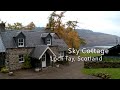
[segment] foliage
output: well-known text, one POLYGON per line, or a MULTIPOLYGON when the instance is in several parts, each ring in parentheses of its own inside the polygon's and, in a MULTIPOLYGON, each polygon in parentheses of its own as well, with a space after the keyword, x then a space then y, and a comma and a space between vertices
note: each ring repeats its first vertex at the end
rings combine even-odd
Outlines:
POLYGON ((25 26, 22 25, 22 23, 18 22, 14 23, 13 25, 8 23, 7 27, 6 28, 6 29, 13 30, 23 30, 21 29, 27 30, 31 30, 35 28, 36 27, 34 23, 32 22, 25 26))
POLYGON ((27 69, 31 68, 31 63, 29 55, 26 54, 24 58, 25 62, 24 62, 22 67, 23 69, 27 69))
POLYGON ((29 30, 31 30, 35 28, 36 27, 34 23, 32 22, 30 23, 26 26, 25 25, 24 29, 29 30))
POLYGON ((64 61, 57 61, 56 64, 68 65, 69 65, 68 59, 66 62, 66 60, 64 61))
POLYGON ((64 40, 67 44, 69 48, 77 48, 77 50, 80 46, 81 45, 85 45, 86 43, 84 39, 80 38, 78 34, 75 30, 78 22, 76 21, 69 21, 65 23, 62 22, 62 19, 64 16, 65 11, 60 13, 61 14, 57 14, 55 10, 50 16, 49 19, 49 21, 46 26, 46 29, 51 31, 52 32, 57 33, 57 36, 58 34, 60 38, 64 39, 64 40))
POLYGON ((84 62, 84 68, 120 68, 120 62, 110 62, 101 61, 97 62, 84 62))
POLYGON ((84 53, 80 52, 80 56, 83 57, 91 57, 89 56, 94 57, 101 56, 101 54, 97 53, 84 53))
POLYGON ((120 62, 120 57, 118 56, 119 57, 115 56, 104 56, 103 59, 103 61, 110 62, 120 62))
POLYGON ((6 28, 11 30, 15 29, 16 30, 21 30, 23 27, 22 23, 17 22, 13 24, 13 25, 8 23, 7 27, 6 28))
MULTIPOLYGON (((85 74, 92 75, 97 75, 101 76, 101 72, 103 74, 108 74, 105 76, 110 76, 111 79, 120 79, 120 68, 99 68, 95 69, 91 68, 93 69, 88 69, 84 68, 83 70, 82 68, 82 72, 85 74)), ((103 75, 102 77, 104 77, 103 75)))
POLYGON ((9 71, 10 70, 6 67, 2 67, 4 68, 1 68, 1 72, 4 73, 8 73, 9 71))
POLYGON ((103 79, 110 79, 111 77, 111 75, 104 73, 97 73, 92 75, 95 76, 99 77, 103 79))
POLYGON ((60 60, 60 59, 56 61, 56 64, 67 65, 69 65, 69 61, 65 59, 67 58, 65 57, 63 57, 63 60, 60 60))

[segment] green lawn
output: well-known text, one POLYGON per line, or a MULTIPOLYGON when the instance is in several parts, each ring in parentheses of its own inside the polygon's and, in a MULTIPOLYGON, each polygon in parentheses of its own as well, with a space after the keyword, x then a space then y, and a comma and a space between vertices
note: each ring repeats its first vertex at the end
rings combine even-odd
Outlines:
POLYGON ((90 69, 85 69, 85 68, 81 71, 85 74, 91 75, 95 74, 100 73, 105 73, 111 75, 111 79, 120 79, 120 68, 104 68, 90 69))
MULTIPOLYGON (((93 75, 93 74, 102 73, 109 74, 111 77, 111 79, 120 79, 120 68, 100 68, 92 69, 94 68, 90 69, 83 68, 82 71, 84 74, 93 75)), ((100 54, 92 53, 80 53, 80 56, 83 57, 87 57, 92 56, 90 57, 102 56, 100 54)), ((102 60, 104 61, 111 62, 120 62, 120 58, 113 57, 113 58, 106 57, 102 60)))
POLYGON ((101 56, 101 54, 95 53, 82 53, 81 51, 80 56, 83 57, 90 57, 91 56, 92 57, 101 56))

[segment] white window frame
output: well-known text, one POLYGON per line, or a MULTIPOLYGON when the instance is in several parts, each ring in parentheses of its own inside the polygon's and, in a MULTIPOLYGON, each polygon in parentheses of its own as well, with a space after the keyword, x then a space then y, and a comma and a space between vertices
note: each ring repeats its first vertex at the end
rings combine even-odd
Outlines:
POLYGON ((64 51, 62 51, 58 54, 63 57, 64 57, 64 51))
POLYGON ((19 63, 23 63, 24 61, 24 55, 22 54, 20 55, 19 56, 19 63), (23 57, 20 57, 21 56, 23 57), (21 61, 21 59, 22 59, 22 60, 21 61))
POLYGON ((18 38, 18 42, 18 47, 24 47, 24 39, 25 38, 18 38), (22 39, 23 41, 23 42, 19 42, 20 39, 22 39), (23 45, 19 45, 20 44, 22 43, 23 45))
POLYGON ((47 45, 51 45, 51 39, 49 38, 48 38, 46 39, 47 45), (49 43, 48 44, 48 39, 49 39, 49 43))

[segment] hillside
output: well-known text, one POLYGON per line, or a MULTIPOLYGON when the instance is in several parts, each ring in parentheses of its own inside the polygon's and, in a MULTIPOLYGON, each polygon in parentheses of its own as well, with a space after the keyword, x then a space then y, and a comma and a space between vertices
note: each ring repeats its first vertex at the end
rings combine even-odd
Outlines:
MULTIPOLYGON (((93 32, 92 30, 82 29, 77 29, 76 31, 78 32, 80 37, 85 39, 87 43, 86 47, 87 46, 100 46, 111 45, 115 45, 116 43, 116 37, 119 37, 117 36, 108 34, 97 32, 93 32)), ((43 30, 44 32, 44 27, 38 27, 34 30, 43 30)))
POLYGON ((98 32, 94 32, 91 30, 81 29, 77 29, 77 33, 78 32, 80 37, 85 39, 87 43, 86 47, 87 46, 100 46, 111 45, 115 45, 116 43, 116 39, 118 36, 107 34, 98 32))

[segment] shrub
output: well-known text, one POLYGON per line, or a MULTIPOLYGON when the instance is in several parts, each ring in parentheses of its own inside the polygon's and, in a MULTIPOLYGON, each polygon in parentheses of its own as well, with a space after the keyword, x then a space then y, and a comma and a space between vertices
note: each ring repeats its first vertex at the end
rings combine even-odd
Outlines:
POLYGON ((56 64, 68 65, 69 65, 69 61, 63 60, 65 61, 57 61, 56 64))
POLYGON ((84 68, 120 68, 120 62, 109 62, 102 61, 98 62, 84 62, 84 68))
POLYGON ((24 69, 28 69, 31 68, 31 64, 29 55, 25 55, 24 59, 25 61, 23 64, 22 68, 24 69))
POLYGON ((10 70, 6 67, 2 67, 4 68, 1 68, 1 72, 4 73, 8 73, 9 71, 10 70))
POLYGON ((97 73, 92 75, 99 77, 103 79, 110 79, 112 77, 108 74, 104 73, 97 73))

